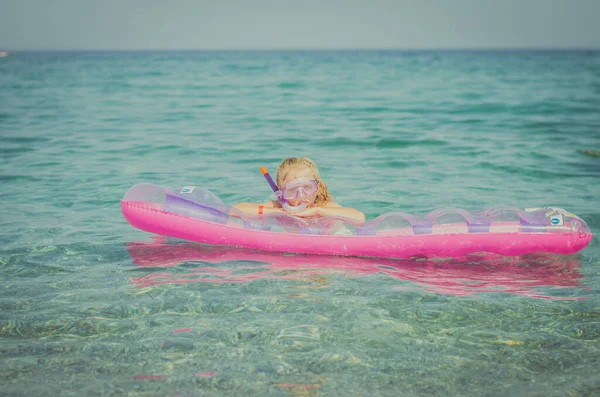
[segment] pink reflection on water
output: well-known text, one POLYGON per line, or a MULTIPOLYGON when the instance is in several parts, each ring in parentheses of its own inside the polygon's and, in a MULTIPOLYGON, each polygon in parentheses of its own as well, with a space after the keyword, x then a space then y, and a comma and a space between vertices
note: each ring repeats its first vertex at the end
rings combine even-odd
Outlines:
POLYGON ((190 328, 184 328, 180 329, 177 329, 172 331, 172 333, 186 333, 191 332, 192 329, 190 328))
POLYGON ((202 377, 213 377, 219 374, 216 372, 199 372, 195 374, 197 375, 195 376, 202 377))
POLYGON ((158 375, 137 375, 133 378, 136 380, 155 380, 164 381, 168 378, 166 376, 158 375))
MULTIPOLYGON (((167 271, 153 272, 144 276, 131 278, 132 283, 139 288, 163 284, 179 284, 200 282, 213 283, 227 283, 248 282, 259 279, 300 280, 313 276, 342 273, 350 277, 357 277, 378 273, 384 273, 397 279, 414 282, 427 291, 448 295, 463 296, 479 293, 495 293, 500 292, 524 295, 534 298, 579 300, 583 298, 555 297, 539 294, 536 288, 548 286, 562 288, 580 286, 581 264, 579 255, 563 256, 545 253, 516 257, 504 257, 493 254, 480 254, 451 259, 418 258, 402 259, 386 259, 307 255, 289 255, 251 250, 233 247, 213 246, 187 242, 171 243, 162 237, 157 237, 151 242, 137 242, 125 243, 135 265, 145 268, 160 267, 174 267, 182 263, 198 261, 203 263, 187 272, 172 273, 167 271), (258 262, 251 265, 238 264, 241 262, 258 262)), ((397 290, 412 288, 404 286, 398 286, 397 290)))

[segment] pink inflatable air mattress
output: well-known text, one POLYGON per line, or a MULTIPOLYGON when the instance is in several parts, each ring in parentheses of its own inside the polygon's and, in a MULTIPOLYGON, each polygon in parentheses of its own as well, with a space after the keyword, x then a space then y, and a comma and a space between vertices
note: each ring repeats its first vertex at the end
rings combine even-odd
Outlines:
POLYGON ((591 241, 592 233, 582 219, 562 209, 549 207, 522 210, 510 207, 497 208, 471 212, 459 209, 442 209, 423 215, 411 215, 397 212, 385 214, 359 225, 347 219, 335 217, 304 220, 286 214, 251 216, 228 206, 208 190, 196 187, 185 187, 177 191, 150 184, 141 184, 130 188, 121 201, 123 215, 132 226, 151 233, 203 243, 236 246, 274 252, 393 258, 403 258, 420 255, 446 257, 456 257, 477 252, 486 252, 510 256, 539 252, 570 254, 580 251, 591 241))

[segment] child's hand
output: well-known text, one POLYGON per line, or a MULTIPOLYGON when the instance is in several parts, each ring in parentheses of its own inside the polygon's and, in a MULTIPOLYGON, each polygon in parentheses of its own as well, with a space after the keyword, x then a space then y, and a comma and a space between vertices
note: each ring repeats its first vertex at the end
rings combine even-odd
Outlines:
POLYGON ((295 213, 291 215, 306 219, 317 218, 325 216, 323 212, 321 207, 311 207, 296 213, 295 213))

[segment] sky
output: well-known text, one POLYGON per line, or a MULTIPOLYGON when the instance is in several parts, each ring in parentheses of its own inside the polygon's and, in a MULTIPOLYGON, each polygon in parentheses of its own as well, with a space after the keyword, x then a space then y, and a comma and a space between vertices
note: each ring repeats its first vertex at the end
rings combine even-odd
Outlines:
POLYGON ((0 0, 0 50, 111 50, 150 49, 435 49, 564 48, 600 49, 600 0, 213 0, 0 0))

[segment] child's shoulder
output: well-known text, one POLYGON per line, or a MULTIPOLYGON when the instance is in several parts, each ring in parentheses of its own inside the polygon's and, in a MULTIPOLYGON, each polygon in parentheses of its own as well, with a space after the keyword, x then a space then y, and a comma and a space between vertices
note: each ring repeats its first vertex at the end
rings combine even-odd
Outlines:
POLYGON ((342 208, 342 206, 336 202, 332 201, 325 203, 324 207, 335 208, 342 208))

